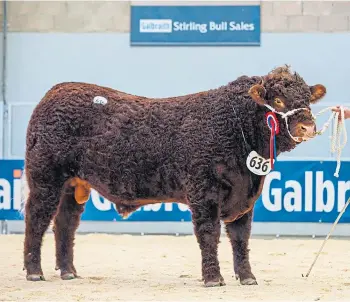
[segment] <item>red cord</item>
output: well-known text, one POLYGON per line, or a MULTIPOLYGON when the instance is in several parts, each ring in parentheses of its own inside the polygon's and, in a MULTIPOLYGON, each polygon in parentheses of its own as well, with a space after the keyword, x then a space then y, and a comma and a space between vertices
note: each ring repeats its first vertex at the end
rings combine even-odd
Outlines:
POLYGON ((271 169, 275 168, 274 167, 274 143, 275 129, 274 124, 271 130, 270 141, 270 155, 271 169))

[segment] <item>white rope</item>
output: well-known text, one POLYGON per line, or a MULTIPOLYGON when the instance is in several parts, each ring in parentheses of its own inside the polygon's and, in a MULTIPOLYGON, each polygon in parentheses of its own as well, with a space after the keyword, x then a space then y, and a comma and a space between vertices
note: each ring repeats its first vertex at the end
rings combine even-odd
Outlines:
MULTIPOLYGON (((317 132, 317 136, 323 134, 329 126, 333 119, 333 134, 331 138, 331 152, 333 153, 337 152, 337 165, 336 170, 334 174, 335 177, 339 177, 340 162, 340 158, 342 150, 345 146, 347 141, 347 133, 345 123, 344 108, 340 106, 340 120, 338 112, 333 112, 321 130, 317 132), (341 144, 341 135, 343 131, 343 144, 341 144)), ((305 277, 308 277, 324 247, 329 238, 336 226, 346 209, 350 203, 350 198, 349 198, 333 224, 327 236, 323 242, 318 252, 305 277)), ((314 118, 315 120, 317 116, 322 114, 327 111, 332 110, 332 107, 327 107, 319 112, 314 118)))
POLYGON ((334 229, 337 224, 345 211, 350 202, 350 198, 349 198, 343 208, 341 212, 339 213, 337 218, 333 224, 333 225, 327 236, 323 242, 314 260, 305 277, 308 277, 319 256, 321 253, 323 248, 328 240, 334 229))
MULTIPOLYGON (((338 178, 339 176, 339 172, 341 164, 340 160, 342 151, 347 143, 347 133, 345 125, 344 108, 340 106, 340 120, 338 112, 333 112, 330 117, 324 125, 321 130, 316 132, 317 135, 322 135, 327 129, 333 120, 333 134, 331 137, 331 154, 337 153, 337 166, 335 171, 334 176, 338 178), (341 137, 343 133, 343 141, 341 144, 341 137)), ((328 107, 318 112, 314 118, 315 119, 320 115, 332 109, 332 107, 328 107)))

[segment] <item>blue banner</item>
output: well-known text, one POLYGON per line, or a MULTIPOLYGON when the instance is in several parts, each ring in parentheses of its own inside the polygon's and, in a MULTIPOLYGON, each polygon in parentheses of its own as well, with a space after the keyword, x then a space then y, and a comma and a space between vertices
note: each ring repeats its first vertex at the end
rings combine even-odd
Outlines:
MULTIPOLYGON (((274 170, 267 175, 262 193, 255 206, 254 215, 254 221, 261 222, 333 222, 350 196, 350 162, 343 162, 340 170, 339 179, 333 176, 337 163, 333 161, 278 161, 274 170)), ((82 217, 83 220, 98 221, 191 221, 191 214, 187 206, 179 204, 156 204, 142 207, 127 219, 122 219, 116 211, 112 203, 93 190, 82 217)), ((23 220, 19 212, 21 201, 21 170, 24 164, 23 160, 0 160, 0 220, 23 220)), ((340 223, 350 223, 350 207, 342 216, 340 223)))
POLYGON ((130 41, 131 45, 185 45, 189 46, 198 45, 233 46, 260 46, 260 5, 236 6, 131 6, 131 20, 130 41))

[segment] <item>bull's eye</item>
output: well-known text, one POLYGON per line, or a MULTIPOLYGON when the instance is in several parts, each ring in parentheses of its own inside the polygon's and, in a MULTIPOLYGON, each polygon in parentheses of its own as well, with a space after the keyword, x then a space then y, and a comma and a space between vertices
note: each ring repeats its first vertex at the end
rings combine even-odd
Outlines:
POLYGON ((277 96, 274 100, 274 104, 279 108, 284 108, 285 106, 284 102, 279 98, 277 96))
POLYGON ((282 103, 281 99, 279 98, 275 98, 275 102, 277 105, 281 105, 282 103))

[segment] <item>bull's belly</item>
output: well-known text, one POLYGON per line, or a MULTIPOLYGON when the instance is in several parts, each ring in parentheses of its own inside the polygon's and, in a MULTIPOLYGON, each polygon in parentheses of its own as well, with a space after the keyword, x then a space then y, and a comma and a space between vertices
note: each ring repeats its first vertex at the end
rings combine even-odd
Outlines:
MULTIPOLYGON (((99 186, 93 187, 88 181, 75 177, 70 182, 71 186, 75 187, 75 191, 74 195, 77 203, 82 204, 86 203, 89 199, 91 190, 93 188, 116 205, 116 209, 121 216, 125 218, 142 206, 158 203, 177 203, 188 204, 186 193, 181 191, 169 193, 169 195, 147 197, 147 196, 140 198, 126 199, 122 197, 111 194, 108 189, 99 186)), ((241 201, 236 203, 232 200, 223 204, 224 206, 221 210, 221 220, 227 223, 234 222, 252 210, 258 197, 260 196, 263 184, 263 180, 260 184, 257 194, 247 200, 244 201, 244 198, 236 198, 241 201)))
POLYGON ((128 217, 131 213, 135 211, 139 208, 146 205, 158 203, 171 203, 175 202, 179 203, 188 204, 188 202, 185 194, 177 193, 168 194, 171 196, 142 197, 144 198, 127 199, 112 194, 106 189, 98 186, 94 187, 87 181, 76 177, 70 180, 70 185, 75 188, 74 195, 75 199, 78 204, 83 204, 87 202, 90 197, 91 189, 93 188, 112 202, 116 204, 116 208, 119 214, 124 218, 128 217))

